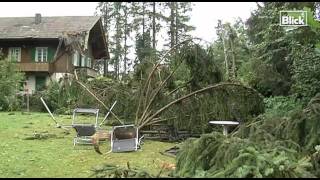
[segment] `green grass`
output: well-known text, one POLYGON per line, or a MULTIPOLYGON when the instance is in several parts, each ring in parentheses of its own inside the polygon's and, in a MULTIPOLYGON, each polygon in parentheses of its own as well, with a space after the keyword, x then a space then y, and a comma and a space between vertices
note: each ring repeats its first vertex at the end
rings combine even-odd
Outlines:
MULTIPOLYGON (((66 134, 64 130, 55 127, 54 123, 48 114, 44 113, 32 113, 28 114, 19 112, 10 113, 6 112, 1 112, 0 117, 0 178, 9 177, 89 177, 92 173, 91 168, 101 164, 106 163, 125 167, 128 160, 132 168, 140 168, 156 175, 160 170, 161 164, 165 162, 170 163, 176 163, 174 158, 161 155, 159 152, 174 146, 176 144, 153 141, 145 141, 140 150, 136 152, 118 153, 107 153, 110 149, 110 140, 101 145, 101 149, 104 154, 100 155, 95 152, 92 146, 83 147, 79 146, 75 150, 73 146, 73 138, 76 132, 72 129, 70 134, 66 134), (24 138, 32 136, 35 131, 38 132, 46 132, 50 134, 54 134, 56 137, 46 139, 26 140, 24 138)), ((57 120, 65 124, 71 124, 71 116, 60 116, 57 120)), ((109 129, 111 127, 103 127, 109 129)))

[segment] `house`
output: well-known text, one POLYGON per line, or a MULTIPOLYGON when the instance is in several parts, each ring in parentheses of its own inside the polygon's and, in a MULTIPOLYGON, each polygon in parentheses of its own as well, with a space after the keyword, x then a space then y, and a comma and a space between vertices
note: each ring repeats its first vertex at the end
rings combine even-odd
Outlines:
POLYGON ((25 72, 26 77, 25 90, 30 93, 43 89, 51 81, 56 81, 65 76, 72 76, 74 69, 89 76, 97 76, 99 72, 95 68, 97 60, 102 59, 109 59, 108 47, 102 23, 101 17, 97 16, 71 16, 49 17, 41 17, 41 14, 36 14, 35 17, 0 17, 0 49, 3 55, 11 61, 16 62, 20 71, 25 72))

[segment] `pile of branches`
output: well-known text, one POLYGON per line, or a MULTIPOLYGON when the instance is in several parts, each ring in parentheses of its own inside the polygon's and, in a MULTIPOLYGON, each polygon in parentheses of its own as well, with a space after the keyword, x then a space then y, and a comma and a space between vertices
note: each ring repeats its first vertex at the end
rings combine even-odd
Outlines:
POLYGON ((316 177, 312 172, 312 164, 309 157, 305 157, 296 149, 287 148, 280 142, 261 142, 259 143, 233 136, 227 137, 220 133, 204 134, 201 138, 194 140, 191 139, 186 142, 179 153, 177 159, 177 175, 184 177, 231 177, 236 178, 271 177, 275 178, 284 177, 316 177))

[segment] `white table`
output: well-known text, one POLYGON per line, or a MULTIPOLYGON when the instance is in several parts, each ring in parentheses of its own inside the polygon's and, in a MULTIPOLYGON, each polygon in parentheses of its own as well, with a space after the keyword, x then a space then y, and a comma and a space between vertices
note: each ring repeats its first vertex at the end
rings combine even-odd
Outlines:
POLYGON ((227 133, 228 135, 227 126, 229 126, 239 125, 239 122, 235 121, 209 121, 209 125, 210 124, 222 125, 223 127, 223 133, 226 137, 227 133))

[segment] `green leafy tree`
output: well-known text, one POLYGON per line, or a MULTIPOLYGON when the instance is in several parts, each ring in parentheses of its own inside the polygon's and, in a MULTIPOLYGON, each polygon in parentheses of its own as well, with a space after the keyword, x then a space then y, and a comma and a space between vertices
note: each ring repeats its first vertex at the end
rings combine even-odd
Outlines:
POLYGON ((246 34, 246 28, 244 23, 239 17, 234 24, 228 23, 224 23, 220 22, 216 28, 218 39, 216 40, 210 45, 209 50, 210 54, 214 57, 216 64, 220 67, 224 75, 224 79, 229 79, 227 74, 227 70, 232 71, 234 81, 236 79, 245 83, 244 76, 247 75, 242 72, 248 73, 242 69, 247 67, 246 63, 249 61, 251 51, 250 53, 248 38, 246 34), (226 59, 228 63, 228 69, 227 67, 226 59))
POLYGON ((320 53, 318 52, 313 48, 309 47, 305 47, 299 46, 299 48, 295 49, 295 57, 292 70, 293 70, 293 77, 292 77, 294 84, 293 82, 292 92, 295 93, 298 97, 302 97, 307 101, 308 101, 313 97, 319 92, 320 92, 320 53))
POLYGON ((170 12, 169 16, 167 16, 166 20, 169 26, 169 32, 168 30, 169 40, 169 47, 171 48, 175 45, 184 40, 190 37, 191 36, 187 33, 195 29, 196 28, 192 26, 188 24, 188 23, 190 19, 190 14, 189 14, 192 10, 192 3, 190 2, 168 2, 165 4, 167 8, 169 8, 170 12))
POLYGON ((292 84, 292 75, 290 70, 293 62, 292 47, 296 44, 307 45, 312 44, 316 44, 318 40, 317 32, 310 27, 303 27, 290 30, 279 25, 279 13, 281 10, 296 9, 302 9, 305 7, 313 7, 314 3, 296 3, 274 2, 266 2, 261 6, 259 5, 257 10, 253 12, 247 23, 248 28, 247 32, 251 47, 252 52, 252 56, 250 64, 251 70, 248 71, 253 75, 252 81, 248 83, 257 89, 265 95, 288 95, 292 84))
POLYGON ((0 110, 14 110, 17 108, 18 104, 18 100, 16 94, 17 93, 22 90, 22 82, 24 78, 24 76, 22 73, 18 72, 18 70, 15 63, 5 60, 1 59, 3 60, 0 60, 0 110))

